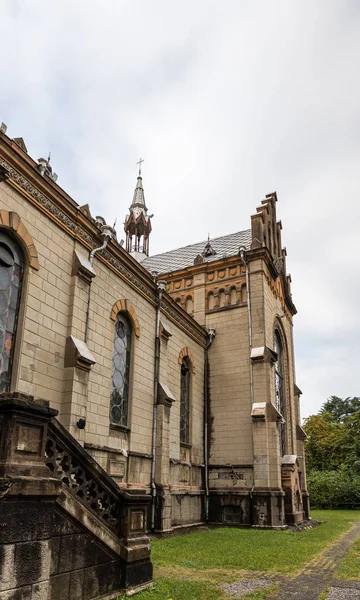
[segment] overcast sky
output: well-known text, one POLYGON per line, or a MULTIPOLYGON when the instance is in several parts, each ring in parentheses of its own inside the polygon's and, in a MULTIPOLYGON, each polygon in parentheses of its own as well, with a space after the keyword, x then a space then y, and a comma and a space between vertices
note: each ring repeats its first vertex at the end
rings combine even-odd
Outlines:
POLYGON ((58 183, 80 204, 89 203, 93 215, 102 214, 110 223, 117 217, 118 238, 135 187, 138 157, 144 157, 143 176, 147 206, 154 215, 150 245, 152 254, 206 239, 250 227, 250 217, 266 193, 278 191, 278 217, 283 222, 283 241, 288 253, 288 269, 292 275, 293 298, 299 313, 294 317, 297 382, 302 391, 302 416, 315 413, 329 395, 347 396, 360 395, 359 240, 360 210, 360 3, 356 0, 181 0, 1 0, 0 121, 7 123, 9 137, 23 136, 31 156, 36 159, 52 151, 52 166, 59 176, 58 183))

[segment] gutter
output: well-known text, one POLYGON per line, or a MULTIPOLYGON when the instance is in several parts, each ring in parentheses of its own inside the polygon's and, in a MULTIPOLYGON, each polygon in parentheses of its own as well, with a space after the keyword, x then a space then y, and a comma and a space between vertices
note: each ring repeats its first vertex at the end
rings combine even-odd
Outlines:
POLYGON ((205 522, 209 522, 209 483, 208 448, 208 430, 209 408, 209 368, 208 351, 216 334, 215 329, 211 328, 208 331, 209 340, 205 348, 204 359, 204 458, 205 472, 204 476, 205 480, 205 522))
POLYGON ((156 445, 157 423, 157 412, 158 390, 160 367, 160 320, 162 299, 166 286, 166 282, 162 280, 157 281, 158 300, 156 314, 155 345, 154 379, 153 415, 152 440, 152 453, 151 476, 151 492, 152 496, 151 513, 151 530, 155 531, 155 515, 157 491, 155 482, 156 464, 156 445))
MULTIPOLYGON (((97 253, 106 248, 108 243, 115 235, 115 230, 111 227, 105 224, 101 226, 101 236, 103 239, 103 244, 100 246, 92 250, 89 257, 89 261, 92 267, 94 258, 97 253)), ((84 340, 87 344, 88 332, 89 318, 91 295, 91 286, 92 280, 90 280, 89 285, 87 306, 85 322, 85 329, 84 340)))

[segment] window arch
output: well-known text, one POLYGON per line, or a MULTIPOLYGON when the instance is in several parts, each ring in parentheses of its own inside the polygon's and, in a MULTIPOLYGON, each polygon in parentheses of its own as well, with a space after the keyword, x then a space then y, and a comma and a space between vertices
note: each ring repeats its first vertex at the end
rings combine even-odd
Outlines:
POLYGON ((190 440, 190 397, 191 375, 191 365, 188 356, 183 356, 181 363, 181 374, 180 397, 180 443, 184 443, 188 444, 190 440))
MULTIPOLYGON (((274 334, 274 349, 277 355, 277 358, 275 364, 275 382, 276 404, 277 409, 286 420, 286 410, 285 391, 286 387, 284 357, 284 348, 282 338, 279 330, 276 327, 274 334)), ((286 438, 285 423, 281 423, 279 426, 280 440, 280 450, 283 457, 286 453, 286 438)))
POLYGON ((125 427, 128 426, 129 399, 130 381, 131 351, 132 342, 131 327, 129 321, 123 313, 118 313, 115 321, 112 363, 112 385, 110 403, 110 420, 111 424, 120 425, 125 427))
POLYGON ((0 392, 5 392, 10 391, 15 342, 21 295, 21 291, 24 269, 24 258, 23 253, 18 244, 8 235, 4 231, 0 231, 0 392))

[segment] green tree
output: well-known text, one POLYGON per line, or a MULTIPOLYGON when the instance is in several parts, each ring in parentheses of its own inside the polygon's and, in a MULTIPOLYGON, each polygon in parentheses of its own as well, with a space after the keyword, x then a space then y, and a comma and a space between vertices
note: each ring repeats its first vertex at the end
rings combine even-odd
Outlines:
POLYGON ((344 399, 336 396, 330 396, 326 402, 323 405, 320 411, 321 415, 325 412, 330 413, 334 418, 339 423, 343 422, 345 418, 355 413, 360 411, 360 397, 348 397, 344 399))
POLYGON ((339 468, 343 461, 342 434, 342 425, 338 423, 330 413, 322 412, 321 414, 313 415, 306 419, 304 425, 304 429, 307 436, 305 443, 305 451, 308 470, 334 470, 339 468))
POLYGON ((356 397, 343 399, 332 395, 324 404, 318 414, 310 416, 305 422, 304 429, 307 435, 305 443, 308 472, 308 485, 312 503, 315 506, 326 508, 341 506, 360 506, 360 398, 356 397))

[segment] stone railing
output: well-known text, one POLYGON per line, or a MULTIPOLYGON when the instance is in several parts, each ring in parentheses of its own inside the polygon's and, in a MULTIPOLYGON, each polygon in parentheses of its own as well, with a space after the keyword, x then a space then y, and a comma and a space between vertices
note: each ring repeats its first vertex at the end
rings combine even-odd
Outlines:
POLYGON ((118 597, 122 590, 147 585, 151 580, 150 543, 147 533, 147 516, 150 496, 144 493, 130 492, 120 489, 112 479, 56 419, 57 411, 50 408, 49 403, 20 393, 1 393, 0 398, 0 597, 35 597, 41 600, 59 600, 72 594, 72 582, 76 580, 79 588, 77 597, 92 599, 118 597), (26 554, 28 563, 24 572, 22 557, 26 554))
POLYGON ((104 524, 121 536, 121 492, 116 484, 99 465, 68 432, 57 420, 53 420, 49 425, 45 449, 45 463, 56 478, 61 479, 62 483, 72 495, 80 501, 84 506, 95 514, 104 524))

